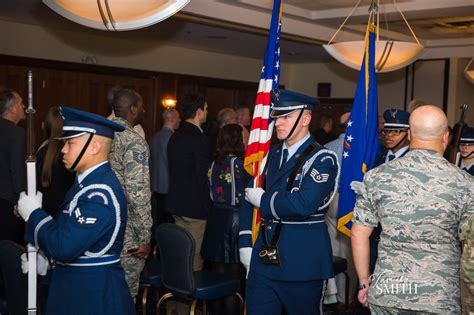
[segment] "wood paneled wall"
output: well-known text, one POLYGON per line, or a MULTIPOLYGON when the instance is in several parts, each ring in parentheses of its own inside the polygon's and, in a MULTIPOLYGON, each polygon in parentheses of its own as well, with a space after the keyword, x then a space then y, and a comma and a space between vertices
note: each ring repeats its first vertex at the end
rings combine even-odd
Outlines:
POLYGON ((310 131, 314 132, 318 128, 321 115, 327 115, 333 118, 333 129, 331 133, 335 136, 338 136, 342 131, 339 125, 339 119, 342 114, 346 112, 350 112, 352 107, 353 99, 349 98, 320 98, 320 105, 315 107, 313 111, 313 117, 311 122, 310 131))
POLYGON ((168 97, 179 99, 186 93, 195 92, 205 95, 208 101, 210 120, 214 119, 220 109, 226 107, 234 107, 242 105, 253 106, 257 89, 257 83, 217 79, 193 76, 90 65, 0 55, 0 87, 8 87, 18 91, 27 105, 27 71, 32 69, 34 78, 33 98, 36 111, 36 142, 38 146, 45 137, 39 122, 43 120, 50 107, 57 106, 69 106, 106 116, 110 115, 111 109, 107 101, 107 90, 116 85, 132 88, 139 92, 143 97, 146 111, 144 127, 148 139, 161 127, 162 100, 168 97))
MULTIPOLYGON (((148 139, 161 127, 162 100, 171 97, 179 100, 183 96, 188 93, 199 93, 206 96, 209 109, 208 121, 212 121, 216 116, 219 110, 225 107, 247 106, 252 108, 254 104, 258 83, 228 80, 194 76, 91 65, 0 55, 0 87, 9 87, 19 92, 27 105, 27 71, 32 69, 34 77, 34 86, 33 90, 34 106, 37 110, 35 128, 36 142, 37 146, 44 140, 45 136, 41 127, 41 123, 50 107, 57 106, 68 106, 106 116, 112 112, 107 100, 107 92, 111 87, 118 85, 134 89, 140 93, 144 100, 146 113, 143 125, 148 139)), ((321 114, 328 114, 337 122, 340 115, 351 108, 353 99, 321 99, 321 105, 315 108, 312 123, 311 130, 316 129, 321 114)), ((339 133, 337 123, 335 123, 334 135, 339 133)))

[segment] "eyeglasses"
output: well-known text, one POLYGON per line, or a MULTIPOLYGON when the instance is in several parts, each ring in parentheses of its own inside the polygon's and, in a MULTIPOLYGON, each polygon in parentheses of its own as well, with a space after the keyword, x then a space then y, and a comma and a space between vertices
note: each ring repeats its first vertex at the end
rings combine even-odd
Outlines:
POLYGON ((382 129, 382 131, 381 131, 383 135, 387 135, 390 134, 396 136, 398 136, 401 132, 405 132, 408 130, 406 129, 382 129))

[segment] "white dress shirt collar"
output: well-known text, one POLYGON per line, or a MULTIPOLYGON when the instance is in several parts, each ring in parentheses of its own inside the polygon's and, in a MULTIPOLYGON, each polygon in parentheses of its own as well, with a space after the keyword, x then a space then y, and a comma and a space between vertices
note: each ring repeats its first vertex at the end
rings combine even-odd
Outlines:
POLYGON ((394 155, 396 157, 393 159, 399 159, 397 158, 401 157, 407 150, 408 152, 409 146, 406 146, 400 149, 395 153, 394 153, 390 150, 389 149, 385 160, 387 162, 389 161, 389 157, 390 155, 394 155))
POLYGON ((285 149, 289 150, 288 151, 288 155, 287 162, 292 157, 303 143, 307 141, 310 137, 310 133, 308 132, 305 137, 304 137, 300 140, 294 144, 289 147, 287 147, 285 142, 283 142, 282 150, 285 149))
POLYGON ((88 169, 82 173, 77 175, 77 179, 79 184, 92 172, 96 169, 105 164, 109 162, 108 161, 104 161, 88 169))

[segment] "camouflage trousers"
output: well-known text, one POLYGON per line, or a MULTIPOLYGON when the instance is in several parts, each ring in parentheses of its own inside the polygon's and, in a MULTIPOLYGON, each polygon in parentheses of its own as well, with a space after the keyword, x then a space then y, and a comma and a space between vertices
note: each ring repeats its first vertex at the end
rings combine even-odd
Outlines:
POLYGON ((138 293, 140 276, 145 264, 145 260, 133 256, 125 250, 125 246, 121 254, 121 264, 124 269, 125 273, 125 278, 130 291, 132 297, 135 299, 138 293))
POLYGON ((466 283, 462 278, 460 282, 461 290, 461 294, 462 314, 465 315, 473 315, 474 313, 474 284, 471 284, 471 288, 470 288, 468 283, 466 283))
POLYGON ((426 315, 437 314, 435 313, 421 311, 398 309, 399 308, 386 307, 373 304, 369 304, 369 309, 370 307, 371 314, 378 315, 426 315))

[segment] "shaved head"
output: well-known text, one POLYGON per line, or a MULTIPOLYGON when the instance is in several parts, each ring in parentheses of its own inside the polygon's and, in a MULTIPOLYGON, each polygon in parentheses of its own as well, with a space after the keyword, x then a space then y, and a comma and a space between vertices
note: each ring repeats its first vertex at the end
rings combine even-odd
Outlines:
POLYGON ((410 135, 411 147, 422 149, 431 149, 436 151, 440 151, 440 148, 443 147, 441 151, 444 151, 447 141, 449 133, 448 132, 448 124, 446 115, 439 107, 432 105, 425 105, 416 109, 411 113, 409 122, 410 126, 410 135))
POLYGON ((413 111, 410 118, 410 128, 413 138, 418 139, 426 140, 435 139, 441 137, 448 129, 448 125, 447 118, 443 111, 439 107, 431 105, 425 105, 418 108, 413 111))

